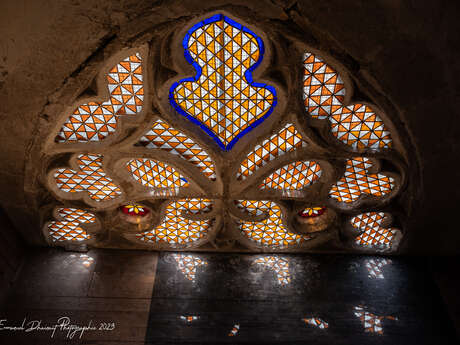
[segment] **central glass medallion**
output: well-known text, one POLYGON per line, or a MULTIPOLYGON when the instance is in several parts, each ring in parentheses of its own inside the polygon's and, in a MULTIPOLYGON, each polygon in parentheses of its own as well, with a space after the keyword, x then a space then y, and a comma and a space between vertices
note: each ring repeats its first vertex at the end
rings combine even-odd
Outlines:
POLYGON ((271 114, 277 103, 276 91, 274 87, 261 83, 254 82, 252 78, 252 72, 261 63, 264 53, 263 41, 252 31, 224 15, 218 14, 194 25, 187 33, 183 41, 185 59, 196 68, 196 76, 183 79, 173 84, 170 90, 169 97, 170 102, 177 111, 199 126, 209 135, 213 138, 222 149, 228 151, 240 138, 258 125, 271 114))

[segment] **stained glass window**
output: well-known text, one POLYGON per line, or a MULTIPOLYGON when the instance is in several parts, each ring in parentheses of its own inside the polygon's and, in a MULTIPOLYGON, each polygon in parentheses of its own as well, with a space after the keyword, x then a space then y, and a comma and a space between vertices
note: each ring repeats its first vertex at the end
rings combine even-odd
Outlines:
POLYGON ((267 188, 286 190, 300 190, 313 183, 321 177, 321 169, 318 163, 311 161, 305 161, 303 162, 294 162, 280 168, 266 178, 260 186, 261 189, 269 189, 267 188))
POLYGON ((304 57, 304 101, 307 112, 314 118, 323 119, 328 119, 331 124, 331 132, 339 140, 355 149, 369 148, 374 149, 391 148, 392 140, 389 132, 386 128, 381 118, 374 111, 370 106, 364 104, 358 103, 346 106, 342 104, 345 93, 344 83, 339 75, 333 68, 328 65, 319 57, 311 53, 306 53, 304 57))
POLYGON ((208 263, 204 260, 194 255, 176 254, 172 254, 172 256, 176 262, 180 271, 184 274, 185 278, 193 282, 197 281, 196 280, 196 275, 198 267, 202 266, 206 266, 208 263))
POLYGON ((370 148, 375 149, 390 148, 392 144, 392 140, 390 134, 380 117, 374 112, 370 106, 358 103, 353 105, 341 107, 328 118, 331 123, 331 130, 333 135, 338 139, 356 149, 370 148))
POLYGON ((70 192, 72 193, 85 191, 89 193, 91 199, 98 201, 103 201, 115 198, 121 194, 120 188, 114 184, 112 179, 108 176, 106 174, 102 166, 102 155, 86 154, 78 156, 77 160, 80 170, 79 172, 65 168, 57 169, 54 174, 57 187, 64 192, 70 192))
POLYGON ((268 216, 269 207, 269 203, 264 202, 260 202, 243 200, 238 200, 234 202, 236 203, 235 204, 240 210, 244 211, 253 215, 259 216, 263 214, 267 214, 268 216))
POLYGON ((134 204, 130 204, 126 205, 123 205, 121 208, 122 212, 130 216, 146 216, 150 211, 146 208, 140 205, 134 204))
POLYGON ((379 197, 383 196, 391 192, 394 187, 394 178, 381 174, 368 174, 368 170, 372 167, 372 163, 368 158, 362 157, 357 157, 346 162, 346 170, 344 175, 332 188, 330 192, 330 197, 340 202, 349 203, 356 201, 361 194, 367 194, 379 197))
MULTIPOLYGON (((170 32, 186 34, 171 41, 182 40, 185 59, 172 53, 170 66, 179 77, 165 84, 156 77, 146 82, 146 72, 156 62, 142 59, 139 51, 110 62, 99 79, 104 92, 71 105, 59 132, 50 134, 57 144, 45 145, 43 171, 48 171, 47 185, 59 199, 78 200, 72 207, 84 207, 85 202, 98 211, 112 212, 121 224, 115 228, 136 248, 172 249, 201 248, 218 251, 247 249, 254 251, 297 251, 323 244, 347 249, 376 252, 395 248, 403 233, 382 223, 386 215, 378 210, 383 203, 391 209, 390 200, 402 186, 401 172, 376 172, 376 151, 385 150, 385 162, 399 171, 407 163, 399 145, 393 148, 393 128, 378 107, 363 101, 352 103, 352 78, 340 69, 336 69, 318 54, 304 53, 303 62, 294 67, 304 76, 299 85, 289 82, 293 75, 286 64, 274 66, 272 56, 283 56, 279 45, 270 43, 270 57, 266 53, 259 29, 250 29, 222 14, 217 14, 183 28, 176 27, 170 32), (55 168, 55 163, 74 153, 76 166, 55 168), (289 105, 302 93, 304 109, 299 112, 289 105), (146 94, 155 95, 147 112, 144 103, 146 94), (350 213, 355 215, 347 227, 339 229, 350 213), (357 209, 364 205, 374 212, 359 214, 357 209), (193 72, 184 76, 184 61, 193 72), (269 117, 263 127, 246 135, 269 117), (145 115, 145 123, 138 123, 141 115, 145 115), (343 172, 343 162, 346 170, 338 179, 337 172, 343 172), (108 142, 100 142, 116 132, 108 142), (125 126, 120 128, 120 115, 125 126), (263 60, 263 70, 258 70, 263 60)), ((55 241, 83 241, 90 238, 75 213, 60 215, 43 229, 55 241)), ((381 279, 381 262, 370 260, 366 265, 370 277, 381 279)), ((274 257, 258 264, 277 267, 275 271, 283 272, 283 263, 274 257)), ((321 328, 321 319, 310 317, 306 323, 321 328)), ((186 258, 181 267, 191 267, 195 259, 186 258)), ((141 56, 153 56, 146 45, 141 56)), ((91 243, 100 241, 105 236, 93 236, 91 243)), ((104 227, 113 225, 105 216, 104 227)), ((365 89, 357 95, 366 95, 365 89)))
POLYGON ((325 321, 320 318, 305 318, 301 320, 303 321, 308 325, 309 325, 322 329, 327 329, 329 326, 328 322, 325 321))
POLYGON ((195 77, 180 80, 172 85, 170 92, 170 102, 179 113, 185 116, 197 124, 209 135, 213 138, 222 149, 230 150, 237 140, 271 114, 277 102, 275 89, 271 86, 254 82, 252 78, 252 71, 259 65, 263 58, 264 50, 263 42, 257 35, 247 28, 227 17, 219 14, 209 18, 193 26, 186 35, 183 41, 183 45, 187 62, 193 65, 197 73, 195 77))
POLYGON ((307 143, 303 139, 301 135, 297 130, 293 124, 288 123, 277 133, 265 140, 260 144, 256 145, 254 149, 247 156, 245 160, 241 163, 240 168, 237 174, 238 179, 244 180, 247 177, 251 175, 259 168, 265 165, 276 158, 288 152, 294 151, 302 147, 306 147, 307 143))
POLYGON ((304 82, 303 89, 304 103, 307 111, 312 117, 320 119, 325 119, 341 107, 345 94, 345 86, 343 81, 339 74, 329 66, 321 59, 311 53, 306 53, 304 57, 304 82))
POLYGON ((194 220, 188 219, 182 216, 183 213, 189 213, 196 214, 209 211, 212 205, 210 200, 206 199, 181 199, 170 203, 166 208, 164 217, 162 223, 153 229, 143 233, 137 234, 137 238, 142 241, 152 243, 167 243, 173 245, 180 245, 190 243, 198 240, 204 237, 212 226, 212 220, 194 220))
POLYGON ((364 232, 355 238, 355 242, 360 246, 379 249, 387 249, 392 246, 394 237, 400 230, 393 228, 385 228, 380 224, 386 219, 386 214, 382 212, 367 212, 354 217, 350 221, 353 227, 364 232))
POLYGON ((308 236, 302 236, 289 232, 284 225, 281 218, 282 212, 280 208, 275 202, 267 201, 243 200, 239 200, 239 207, 245 209, 251 213, 255 213, 266 210, 269 216, 264 221, 256 222, 240 221, 240 229, 246 237, 258 244, 264 246, 284 248, 293 245, 297 245, 311 238, 308 236))
POLYGON ((80 209, 72 208, 59 208, 57 211, 58 216, 64 220, 60 221, 51 221, 48 225, 49 234, 52 241, 82 241, 90 239, 91 236, 83 229, 78 225, 93 223, 96 221, 95 215, 80 209))
POLYGON ((104 102, 89 102, 78 106, 66 121, 56 138, 56 142, 78 142, 99 141, 116 131, 118 116, 125 115, 133 115, 139 113, 142 109, 144 96, 141 57, 138 52, 124 59, 111 69, 106 77, 109 94, 109 100, 104 102))
POLYGON ((171 188, 188 187, 189 184, 186 178, 182 176, 179 172, 166 163, 150 159, 132 159, 125 165, 136 181, 147 187, 164 188, 171 188))
POLYGON ((311 207, 305 208, 298 213, 302 218, 312 218, 317 217, 325 213, 327 208, 323 206, 319 206, 321 207, 311 207))
POLYGON ((216 178, 214 165, 208 154, 197 144, 191 139, 181 132, 168 125, 167 123, 161 120, 157 120, 152 126, 150 130, 142 136, 138 143, 140 145, 150 148, 156 148, 165 150, 179 156, 193 164, 197 165, 206 176, 212 180, 216 178))
POLYGON ((291 276, 289 272, 289 262, 287 259, 275 256, 264 256, 259 258, 254 261, 254 265, 255 264, 261 265, 274 271, 276 275, 277 280, 280 285, 285 285, 289 284, 291 280, 291 276))
POLYGON ((382 270, 383 267, 391 263, 391 259, 369 259, 365 261, 365 266, 368 271, 370 279, 371 278, 384 279, 384 276, 382 270))

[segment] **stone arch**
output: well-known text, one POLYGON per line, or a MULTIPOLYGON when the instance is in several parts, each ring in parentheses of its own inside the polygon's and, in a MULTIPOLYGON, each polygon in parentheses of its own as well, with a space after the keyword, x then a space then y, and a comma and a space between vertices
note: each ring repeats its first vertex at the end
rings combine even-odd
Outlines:
MULTIPOLYGON (((145 40, 144 42, 143 40, 144 38, 138 38, 141 36, 132 35, 136 38, 131 42, 129 42, 130 40, 125 38, 124 36, 124 41, 121 45, 120 42, 117 42, 119 47, 122 45, 134 46, 134 42, 138 44, 140 44, 148 41, 147 37, 151 35, 151 33, 145 33, 149 30, 144 30, 143 35, 144 33, 145 40)), ((398 169, 399 167, 400 166, 404 168, 407 163, 408 164, 406 160, 405 162, 405 157, 399 157, 393 165, 396 165, 398 169)), ((225 8, 229 13, 231 13, 236 17, 243 17, 243 19, 245 19, 241 12, 241 8, 243 7, 238 8, 233 13, 232 9, 225 8)), ((257 136, 260 138, 264 137, 267 135, 272 133, 271 129, 276 126, 271 126, 267 125, 263 134, 261 133, 257 136)), ((184 27, 184 21, 177 21, 179 22, 175 23, 175 28, 184 27)), ((271 30, 267 30, 267 36, 271 34, 277 30, 272 29, 271 30)), ((374 156, 379 159, 385 159, 385 157, 378 154, 374 156)), ((113 47, 111 47, 106 50, 108 54, 112 48, 112 52, 117 50, 113 47)), ((260 27, 259 31, 264 31, 265 29, 263 23, 260 27)), ((297 110, 299 110, 295 108, 292 108, 292 112, 296 114, 298 114, 297 110)), ((83 71, 80 74, 82 79, 86 78, 83 71)), ((156 104, 155 106, 155 101, 152 101, 153 105, 153 109, 157 109, 156 104)), ((256 22, 256 20, 249 18, 248 22, 249 21, 252 21, 252 23, 256 22)), ((387 107, 387 106, 384 101, 382 108, 388 108, 387 107)), ((154 93, 154 89, 152 86, 149 92, 154 93)), ((191 134, 192 133, 196 133, 197 132, 192 129, 190 129, 191 134)), ((131 128, 131 130, 136 126, 131 126, 129 125, 126 127, 131 128)), ((380 105, 380 102, 373 100, 373 103, 376 103, 380 105)), ((280 77, 281 81, 283 79, 287 79, 287 77, 280 77)), ((341 61, 340 60, 340 54, 338 54, 338 56, 337 60, 341 61)), ((313 131, 313 134, 317 135, 317 131, 313 131)), ((126 134, 130 133, 129 132, 129 130, 130 129, 126 130, 126 134)), ((246 148, 250 147, 248 142, 246 146, 246 148)), ((363 93, 362 89, 359 94, 362 98, 362 94, 361 96, 360 93, 363 93)), ((298 44, 303 43, 305 44, 305 42, 300 42, 299 40, 298 44)), ((278 28, 279 32, 283 32, 282 30, 278 28)), ((150 53, 149 57, 151 58, 151 57, 153 53, 150 53)), ((291 30, 287 30, 285 31, 290 33, 291 30)), ((273 60, 276 61, 276 57, 273 57, 273 60)), ((389 112, 385 109, 385 114, 389 112)), ((396 122, 400 121, 396 117, 396 122)), ((158 74, 164 73, 164 71, 162 71, 158 74)), ((280 82, 281 86, 284 82, 280 82)), ((337 171, 337 175, 340 175, 339 171, 338 173, 337 171)), ((307 44, 310 43, 311 45, 311 42, 306 42, 307 44)), ((388 204, 383 206, 388 207, 388 204)), ((392 164, 390 164, 390 169, 392 166, 392 164)), ((167 31, 164 27, 163 30, 167 31)), ((250 17, 248 14, 246 17, 250 17)), ((193 18, 190 18, 191 22, 193 18)), ((299 106, 300 105, 295 106, 298 108, 299 106)), ((223 171, 226 168, 222 168, 223 171)), ((346 157, 341 157, 342 159, 346 157)), ((150 68, 154 68, 152 67, 147 67, 150 68)), ((178 121, 176 121, 177 125, 178 121)), ((335 53, 331 54, 334 55, 334 54, 335 53)), ((273 76, 270 77, 273 78, 273 76)), ((400 128, 397 129, 400 130, 400 128)), ((225 167, 225 165, 222 166, 225 167)), ((31 174, 34 175, 34 174, 35 173, 31 174)), ((135 25, 130 25, 133 26, 135 25)), ((277 67, 280 68, 282 67, 277 67)), ((45 156, 46 158, 46 153, 45 156)))

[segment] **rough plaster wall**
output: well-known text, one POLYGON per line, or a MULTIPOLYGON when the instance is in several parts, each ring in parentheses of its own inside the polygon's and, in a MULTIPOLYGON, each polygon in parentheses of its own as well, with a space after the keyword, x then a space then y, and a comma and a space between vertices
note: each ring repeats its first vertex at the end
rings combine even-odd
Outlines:
POLYGON ((457 173, 454 169, 458 150, 455 107, 458 99, 456 73, 459 68, 457 60, 458 53, 452 48, 458 40, 458 27, 455 4, 397 1, 222 1, 129 1, 115 2, 104 0, 96 2, 87 0, 31 1, 7 1, 2 4, 2 28, 1 61, 6 62, 7 75, 3 77, 0 135, 2 143, 0 177, 3 192, 0 199, 24 237, 35 243, 40 243, 39 218, 33 210, 41 195, 32 196, 34 189, 25 198, 24 189, 26 169, 33 169, 35 156, 30 153, 37 124, 54 120, 48 116, 59 103, 76 96, 70 92, 61 95, 61 87, 79 92, 75 78, 81 70, 98 61, 101 50, 115 39, 123 40, 123 33, 134 19, 145 16, 145 31, 154 24, 163 23, 194 13, 200 13, 224 5, 243 5, 276 23, 289 20, 305 29, 305 35, 316 37, 320 49, 341 51, 339 59, 366 83, 378 89, 402 113, 402 122, 413 136, 418 152, 409 152, 413 159, 421 158, 423 185, 415 197, 423 206, 416 211, 408 244, 411 252, 458 253, 455 239, 460 238, 455 226, 455 209, 458 192, 457 173), (432 232, 439 241, 433 248, 432 232), (439 181, 435 178, 441 169, 444 175, 439 181))
POLYGON ((7 294, 19 273, 26 257, 26 246, 17 233, 13 225, 2 208, 0 208, 0 307, 3 303, 7 294))

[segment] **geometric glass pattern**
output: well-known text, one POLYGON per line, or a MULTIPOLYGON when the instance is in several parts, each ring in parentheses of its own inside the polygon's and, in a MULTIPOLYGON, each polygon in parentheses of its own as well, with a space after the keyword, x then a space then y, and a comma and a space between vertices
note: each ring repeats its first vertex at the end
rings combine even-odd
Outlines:
POLYGON ((379 197, 389 193, 394 187, 394 178, 381 174, 368 174, 368 170, 372 167, 371 161, 367 158, 362 157, 358 157, 348 160, 347 159, 345 174, 332 188, 329 193, 331 198, 333 198, 340 202, 350 203, 357 200, 361 194, 367 194, 379 197))
POLYGON ((92 199, 96 201, 106 200, 115 198, 121 194, 121 190, 114 184, 112 179, 108 177, 102 167, 102 155, 82 154, 78 156, 77 161, 80 169, 79 173, 71 169, 63 168, 57 169, 54 174, 54 177, 58 188, 64 192, 76 192, 87 191, 92 199))
POLYGON ((120 207, 121 211, 125 214, 132 216, 144 216, 148 214, 150 212, 149 209, 145 208, 142 206, 135 204, 130 204, 128 205, 124 205, 120 207))
POLYGON ((150 130, 144 134, 136 145, 151 148, 156 148, 165 150, 179 156, 184 159, 197 166, 206 176, 212 180, 216 179, 215 168, 211 159, 207 153, 197 144, 191 139, 181 132, 168 125, 167 123, 161 120, 157 120, 152 126, 150 130))
POLYGON ((212 225, 212 220, 193 220, 183 217, 183 214, 190 213, 196 214, 209 211, 211 206, 211 201, 208 199, 182 199, 170 202, 165 211, 165 215, 161 224, 149 231, 136 234, 137 239, 149 243, 166 243, 174 245, 180 245, 190 243, 198 240, 204 237, 212 225))
POLYGON ((247 28, 225 16, 218 14, 194 25, 186 34, 183 41, 184 54, 188 63, 193 65, 196 71, 196 76, 180 80, 171 86, 169 97, 171 105, 181 114, 196 124, 212 137, 223 150, 230 150, 238 139, 260 123, 271 114, 277 102, 275 89, 271 86, 253 82, 252 71, 263 61, 264 47, 261 38, 247 28))
POLYGON ((400 231, 394 228, 382 228, 381 223, 386 219, 386 214, 382 212, 368 212, 355 216, 350 221, 351 225, 360 231, 364 232, 355 238, 355 243, 361 246, 379 249, 387 249, 391 247, 394 236, 400 231))
POLYGON ((325 213, 326 209, 327 208, 323 206, 321 207, 317 207, 305 208, 302 210, 298 212, 298 215, 303 218, 311 218, 319 216, 325 213))
POLYGON ((399 320, 395 317, 391 316, 378 316, 371 313, 365 310, 363 306, 359 305, 354 307, 354 312, 355 316, 359 318, 363 325, 365 332, 374 333, 382 335, 383 333, 383 328, 382 321, 385 319, 394 320, 392 321, 399 320))
POLYGON ((305 161, 303 162, 299 161, 291 163, 280 168, 267 177, 259 187, 259 188, 264 189, 271 188, 271 189, 294 190, 300 190, 311 184, 321 177, 321 170, 320 165, 313 161, 305 161))
MULTIPOLYGON (((196 256, 192 255, 177 254, 175 253, 170 255, 174 258, 178 265, 179 270, 184 274, 185 278, 195 283, 197 268, 200 266, 205 266, 209 263, 196 256)), ((194 320, 186 320, 190 322, 194 320)))
POLYGON ((297 245, 311 238, 308 236, 303 236, 288 232, 287 228, 283 225, 281 208, 274 202, 270 201, 238 200, 238 207, 244 209, 248 212, 253 214, 261 210, 268 213, 268 217, 262 221, 257 222, 243 221, 239 222, 240 229, 246 237, 260 245, 282 248, 292 245, 297 245))
POLYGON ((279 285, 286 285, 290 283, 291 277, 289 271, 289 260, 275 256, 265 256, 255 260, 253 264, 258 264, 270 269, 274 271, 276 275, 279 285))
POLYGON ((136 181, 144 186, 159 188, 171 188, 188 187, 189 185, 188 181, 177 171, 166 163, 150 159, 141 159, 133 159, 126 163, 126 167, 136 181))
POLYGON ((111 69, 106 77, 108 84, 109 100, 104 102, 89 102, 78 106, 66 121, 55 139, 56 142, 79 142, 98 141, 102 140, 109 135, 115 132, 117 126, 118 116, 125 115, 133 115, 139 113, 142 109, 144 94, 141 61, 141 57, 139 52, 124 59, 111 69))
POLYGON ((365 263, 365 267, 367 268, 369 275, 370 278, 384 279, 384 276, 381 269, 386 265, 391 263, 391 260, 387 259, 367 259, 365 263))
POLYGON ((304 321, 307 325, 311 325, 321 329, 325 329, 329 327, 329 323, 319 318, 305 318, 301 320, 304 321))
POLYGON ((63 221, 51 221, 48 226, 49 234, 53 241, 83 241, 89 239, 91 236, 83 229, 78 226, 82 223, 94 223, 96 219, 95 215, 80 209, 70 208, 59 208, 57 212, 59 217, 63 219, 63 221))
POLYGON ((259 144, 248 154, 246 159, 241 164, 236 178, 243 180, 250 175, 251 175, 259 168, 267 164, 272 160, 288 152, 290 152, 302 147, 306 147, 307 143, 303 139, 301 135, 297 130, 293 124, 287 123, 281 130, 259 144))
POLYGON ((311 53, 304 54, 304 79, 303 92, 304 104, 308 113, 314 118, 325 119, 336 110, 341 107, 345 94, 345 85, 339 74, 335 71, 320 58, 311 53))
POLYGON ((240 324, 234 324, 233 328, 232 329, 228 335, 229 336, 236 336, 239 331, 240 327, 240 324))
POLYGON ((392 142, 390 132, 386 129, 384 124, 380 117, 367 105, 357 103, 357 104, 342 107, 335 111, 329 118, 331 125, 331 132, 338 139, 355 149, 359 149, 370 148, 374 149, 391 148, 392 142))
POLYGON ((344 99, 345 91, 344 84, 338 73, 329 66, 321 58, 310 53, 306 53, 304 57, 304 102, 307 112, 314 118, 330 120, 332 134, 339 140, 355 149, 371 148, 374 149, 391 148, 392 142, 390 132, 386 129, 382 120, 373 110, 370 106, 364 104, 358 103, 346 106, 342 104, 344 99))
POLYGON ((265 213, 266 214, 268 215, 269 208, 267 203, 259 202, 253 202, 246 200, 235 200, 234 202, 235 204, 239 209, 256 216, 259 216, 265 213))

